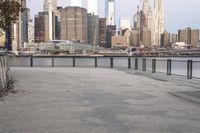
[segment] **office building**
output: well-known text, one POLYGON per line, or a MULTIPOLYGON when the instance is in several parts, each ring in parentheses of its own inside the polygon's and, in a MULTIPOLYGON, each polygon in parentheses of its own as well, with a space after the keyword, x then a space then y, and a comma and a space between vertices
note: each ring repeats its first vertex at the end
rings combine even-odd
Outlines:
POLYGON ((107 27, 106 40, 106 48, 111 48, 112 44, 112 36, 115 36, 116 34, 116 25, 108 25, 107 27))
POLYGON ((87 29, 88 33, 88 44, 93 45, 91 46, 95 47, 99 46, 99 16, 95 15, 89 13, 87 16, 87 25, 88 31, 87 29))
POLYGON ((148 25, 148 20, 149 8, 149 4, 148 0, 143 0, 143 3, 142 10, 144 14, 144 26, 147 27, 148 25))
POLYGON ((107 25, 106 20, 108 19, 104 18, 99 18, 99 46, 102 47, 106 47, 107 32, 107 25))
POLYGON ((44 0, 43 3, 43 11, 49 11, 56 12, 57 10, 57 0, 44 0))
POLYGON ((55 20, 53 13, 54 12, 44 11, 43 12, 39 12, 39 14, 35 16, 35 30, 34 34, 35 38, 35 42, 49 42, 49 41, 54 39, 55 33, 55 21, 54 21, 51 23, 48 22, 54 20, 55 20))
POLYGON ((140 31, 137 29, 133 29, 131 33, 130 44, 130 46, 139 47, 140 45, 140 31))
POLYGON ((136 14, 134 16, 134 21, 133 19, 134 24, 134 28, 136 29, 140 29, 146 26, 144 24, 145 19, 145 15, 143 11, 142 10, 138 10, 136 14))
POLYGON ((188 28, 184 29, 178 30, 178 41, 181 42, 185 42, 187 44, 191 44, 191 28, 188 28))
POLYGON ((152 41, 154 46, 160 47, 160 43, 161 35, 164 31, 164 4, 163 0, 154 0, 154 11, 153 26, 153 30, 152 34, 153 36, 152 40, 153 39, 152 41))
POLYGON ((24 42, 28 42, 28 25, 30 18, 30 9, 28 8, 23 8, 23 12, 21 14, 21 43, 24 44, 24 42))
POLYGON ((172 34, 171 37, 171 43, 174 44, 177 42, 178 42, 178 34, 172 34))
POLYGON ((112 47, 124 47, 128 48, 130 45, 130 40, 129 36, 112 36, 112 47))
POLYGON ((107 25, 115 25, 115 0, 105 0, 105 15, 107 19, 107 25))
POLYGON ((57 12, 55 12, 55 38, 56 40, 60 40, 61 38, 61 17, 62 7, 57 7, 57 12))
POLYGON ((33 21, 31 18, 28 22, 28 43, 33 43, 34 41, 34 30, 33 21))
POLYGON ((147 48, 151 48, 151 30, 147 28, 143 28, 142 30, 141 43, 142 41, 141 46, 147 48))
POLYGON ((87 43, 88 41, 88 37, 87 39, 88 34, 87 29, 87 10, 85 8, 77 7, 71 7, 71 6, 63 9, 61 13, 61 39, 64 40, 77 40, 81 43, 87 43))
POLYGON ((21 6, 24 11, 25 12, 20 12, 18 17, 18 21, 17 21, 11 25, 12 35, 11 34, 12 38, 12 42, 11 42, 12 44, 10 48, 9 49, 7 45, 6 47, 10 50, 14 51, 18 51, 22 49, 23 48, 23 44, 26 40, 27 42, 27 36, 28 32, 27 34, 28 29, 27 31, 28 27, 27 29, 28 23, 28 18, 27 20, 29 13, 29 9, 28 9, 26 4, 26 0, 20 1, 22 0, 15 0, 18 1, 21 5, 21 6))
POLYGON ((165 32, 161 34, 161 47, 164 48, 170 48, 171 47, 171 43, 170 38, 171 38, 171 34, 166 31, 163 31, 165 32))
POLYGON ((189 45, 191 45, 191 47, 196 47, 199 42, 199 29, 195 29, 187 28, 186 29, 182 29, 178 31, 178 41, 180 42, 184 42, 189 45))
POLYGON ((154 33, 154 29, 153 16, 153 11, 152 11, 150 6, 149 5, 149 10, 147 16, 147 28, 151 30, 151 45, 154 44, 154 36, 152 35, 154 35, 153 31, 154 33))
POLYGON ((199 36, 200 34, 199 33, 199 29, 192 29, 191 32, 191 41, 192 47, 197 47, 197 46, 199 43, 199 38, 200 40, 199 36))
POLYGON ((55 15, 57 11, 57 0, 44 0, 43 3, 43 10, 44 12, 48 12, 48 18, 49 16, 48 21, 48 25, 47 22, 45 24, 49 26, 48 28, 49 32, 48 30, 49 35, 48 33, 49 37, 48 36, 49 40, 51 40, 55 39, 55 15))

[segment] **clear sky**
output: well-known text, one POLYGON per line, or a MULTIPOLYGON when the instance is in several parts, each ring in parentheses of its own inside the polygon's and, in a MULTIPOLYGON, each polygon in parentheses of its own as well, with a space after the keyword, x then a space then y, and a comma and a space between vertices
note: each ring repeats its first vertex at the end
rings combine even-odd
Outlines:
MULTIPOLYGON (((165 6, 165 29, 170 32, 175 33, 177 33, 177 30, 180 29, 188 27, 195 28, 200 28, 200 0, 164 0, 165 6)), ((134 15, 137 10, 137 6, 140 2, 142 0, 116 0, 116 20, 117 24, 119 21, 119 17, 130 17, 132 21, 134 15)), ((43 0, 26 0, 29 1, 28 5, 31 11, 32 18, 38 11, 42 11, 43 7, 43 0)), ((98 0, 99 6, 99 11, 98 9, 99 15, 100 17, 104 17, 104 0, 98 0)), ((58 0, 58 5, 65 7, 69 5, 69 1, 67 0, 58 0)), ((149 0, 152 5, 153 5, 153 0, 149 0)))

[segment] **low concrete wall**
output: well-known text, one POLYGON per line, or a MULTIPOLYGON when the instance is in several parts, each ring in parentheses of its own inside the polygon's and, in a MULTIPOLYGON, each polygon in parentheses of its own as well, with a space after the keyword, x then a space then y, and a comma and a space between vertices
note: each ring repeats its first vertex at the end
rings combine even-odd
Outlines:
POLYGON ((10 71, 8 61, 8 57, 6 56, 1 56, 0 54, 0 90, 1 90, 7 87, 10 80, 10 71))

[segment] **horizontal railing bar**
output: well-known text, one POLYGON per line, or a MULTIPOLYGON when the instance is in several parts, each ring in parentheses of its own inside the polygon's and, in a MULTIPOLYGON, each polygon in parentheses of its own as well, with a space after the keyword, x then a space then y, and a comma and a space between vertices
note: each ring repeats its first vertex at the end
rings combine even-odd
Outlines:
MULTIPOLYGON (((196 79, 200 79, 200 77, 196 76, 193 76, 194 72, 193 71, 193 65, 199 65, 196 63, 200 63, 200 61, 195 61, 189 60, 183 59, 185 60, 180 60, 168 58, 163 59, 159 58, 144 58, 139 57, 137 58, 129 56, 10 56, 10 58, 14 61, 12 66, 15 67, 66 67, 86 67, 111 68, 126 68, 130 69, 132 68, 136 70, 148 71, 152 70, 152 73, 156 73, 156 72, 160 73, 164 73, 168 75, 174 75, 183 77, 187 77, 189 79, 195 78, 196 79), (177 70, 172 67, 176 62, 178 65, 179 61, 181 65, 181 63, 185 63, 188 67, 180 73, 184 74, 174 74, 177 73, 172 71, 177 70), (17 61, 17 58, 23 58, 18 60, 20 61, 23 59, 25 60, 24 64, 29 63, 26 65, 16 65, 15 61, 17 61), (51 60, 51 63, 47 64, 37 62, 37 59, 41 59, 42 62, 44 58, 45 59, 51 60), (166 63, 164 68, 159 70, 155 67, 160 67, 156 64, 162 64, 162 61, 166 63), (64 61, 62 62, 67 64, 59 64, 57 59, 63 59, 63 60, 64 61), (115 61, 123 62, 120 65, 119 63, 115 64, 116 63, 115 61), (67 60, 64 60, 65 59, 69 59, 73 61, 72 62, 67 60), (82 62, 83 64, 77 62, 82 60, 83 59, 82 62), (103 63, 101 59, 106 59, 103 63), (27 58, 30 61, 26 61, 27 58), (183 73, 187 72, 186 74, 183 73), (170 64, 169 62, 170 59, 170 64)), ((197 69, 194 70, 197 71, 197 69)))

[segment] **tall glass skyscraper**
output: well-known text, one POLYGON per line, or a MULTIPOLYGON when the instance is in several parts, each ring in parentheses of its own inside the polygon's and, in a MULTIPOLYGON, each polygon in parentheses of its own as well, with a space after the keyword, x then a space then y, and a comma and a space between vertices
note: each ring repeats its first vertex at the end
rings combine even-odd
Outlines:
POLYGON ((106 0, 105 3, 105 15, 107 18, 107 25, 115 25, 115 0, 106 0))

